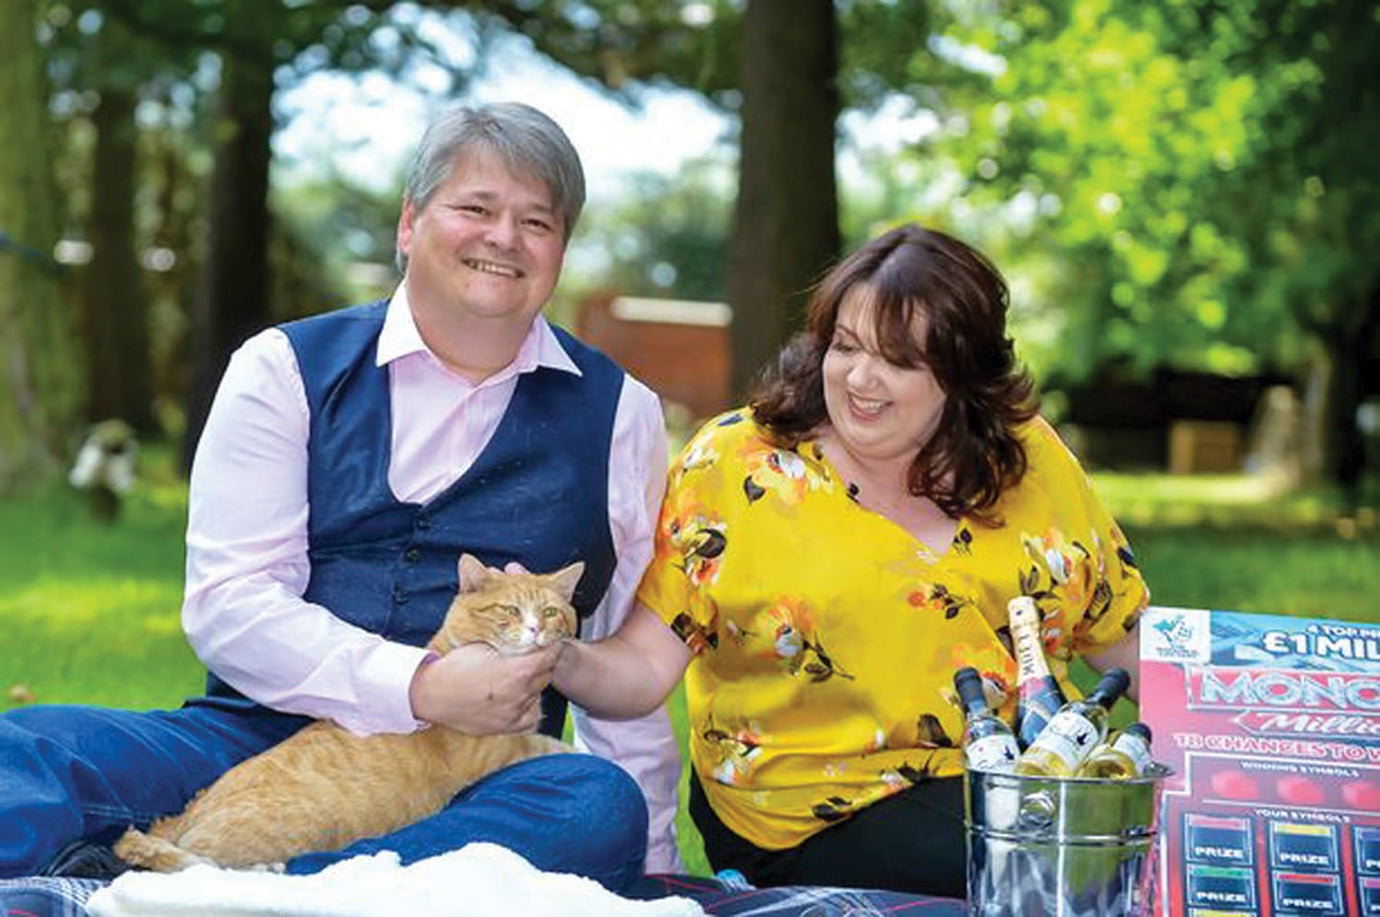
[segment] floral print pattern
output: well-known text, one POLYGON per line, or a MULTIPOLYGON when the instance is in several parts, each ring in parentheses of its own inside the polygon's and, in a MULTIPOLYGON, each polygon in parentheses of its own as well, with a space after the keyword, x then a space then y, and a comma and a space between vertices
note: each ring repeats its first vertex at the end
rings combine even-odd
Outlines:
POLYGON ((815 442, 804 441, 791 450, 773 442, 742 409, 711 420, 693 437, 670 470, 653 560, 639 590, 639 600, 663 617, 694 654, 686 675, 691 761, 718 816, 735 832, 763 848, 781 849, 929 776, 960 775, 962 720, 952 686, 952 673, 963 664, 978 667, 993 707, 1014 716, 1016 666, 1011 654, 1005 604, 1019 593, 1034 596, 1043 614, 1042 634, 1052 671, 1072 697, 1065 670, 1072 656, 1110 646, 1133 628, 1149 597, 1124 536, 1097 499, 1078 464, 1049 426, 1037 418, 1019 431, 1028 453, 1028 474, 998 504, 1002 522, 996 527, 963 518, 942 555, 931 551, 890 521, 857 504, 815 442))
POLYGON ((750 504, 769 494, 788 505, 799 504, 810 491, 832 492, 834 485, 833 475, 822 465, 820 458, 810 455, 803 455, 792 450, 746 447, 742 459, 747 471, 743 486, 744 492, 750 504))

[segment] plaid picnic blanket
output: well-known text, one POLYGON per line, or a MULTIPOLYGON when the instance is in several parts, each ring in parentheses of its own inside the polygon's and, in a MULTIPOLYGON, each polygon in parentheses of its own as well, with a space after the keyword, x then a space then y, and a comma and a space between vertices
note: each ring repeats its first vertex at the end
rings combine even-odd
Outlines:
POLYGON ((106 883, 101 880, 51 877, 31 877, 14 879, 0 879, 0 917, 83 917, 87 913, 85 903, 92 893, 106 883))
MULTIPOLYGON (((698 902, 708 914, 726 917, 881 917, 898 914, 907 917, 962 917, 967 913, 964 901, 877 890, 811 886, 794 886, 756 889, 743 883, 696 876, 655 874, 646 877, 624 896, 644 900, 674 895, 690 898, 698 902)), ((0 917, 86 917, 85 901, 105 882, 93 879, 34 877, 17 879, 0 879, 0 917)))
POLYGON ((677 895, 697 901, 708 914, 726 917, 882 917, 886 915, 905 915, 909 917, 966 917, 966 903, 961 900, 879 890, 816 886, 788 886, 769 888, 755 888, 743 882, 683 875, 654 874, 646 877, 624 896, 637 898, 677 895))

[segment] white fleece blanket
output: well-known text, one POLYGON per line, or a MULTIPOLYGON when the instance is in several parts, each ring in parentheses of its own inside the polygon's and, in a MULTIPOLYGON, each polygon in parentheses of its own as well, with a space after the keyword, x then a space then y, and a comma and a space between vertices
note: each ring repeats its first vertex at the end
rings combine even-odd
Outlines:
POLYGON ((196 866, 175 874, 132 872, 122 875, 87 901, 88 913, 101 917, 228 917, 307 915, 314 917, 511 917, 625 917, 679 917, 706 913, 694 900, 676 897, 647 901, 627 900, 608 891, 589 878, 540 871, 517 854, 494 844, 472 843, 456 851, 402 866, 396 853, 386 852, 344 860, 312 875, 294 876, 196 866))

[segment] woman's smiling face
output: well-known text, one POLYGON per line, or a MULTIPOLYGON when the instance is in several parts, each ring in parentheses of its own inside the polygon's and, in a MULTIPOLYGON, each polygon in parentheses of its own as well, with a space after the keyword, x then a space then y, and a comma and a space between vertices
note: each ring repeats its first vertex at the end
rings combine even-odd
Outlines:
MULTIPOLYGON (((823 359, 823 383, 825 404, 831 426, 840 441, 855 458, 868 461, 901 460, 909 463, 938 426, 947 398, 929 367, 923 364, 912 367, 896 365, 883 356, 877 339, 872 287, 860 283, 848 291, 840 305, 832 339, 823 359)), ((919 350, 923 350, 925 322, 917 311, 912 330, 919 350)))

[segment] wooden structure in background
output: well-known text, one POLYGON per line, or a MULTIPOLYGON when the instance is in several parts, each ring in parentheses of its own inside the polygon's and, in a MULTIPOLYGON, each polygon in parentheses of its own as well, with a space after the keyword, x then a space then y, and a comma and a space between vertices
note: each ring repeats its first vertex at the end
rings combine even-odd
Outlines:
POLYGON ((620 296, 611 292, 593 295, 582 304, 574 332, 583 340, 601 350, 659 394, 665 402, 681 406, 693 420, 705 419, 731 406, 730 306, 722 303, 620 296))

